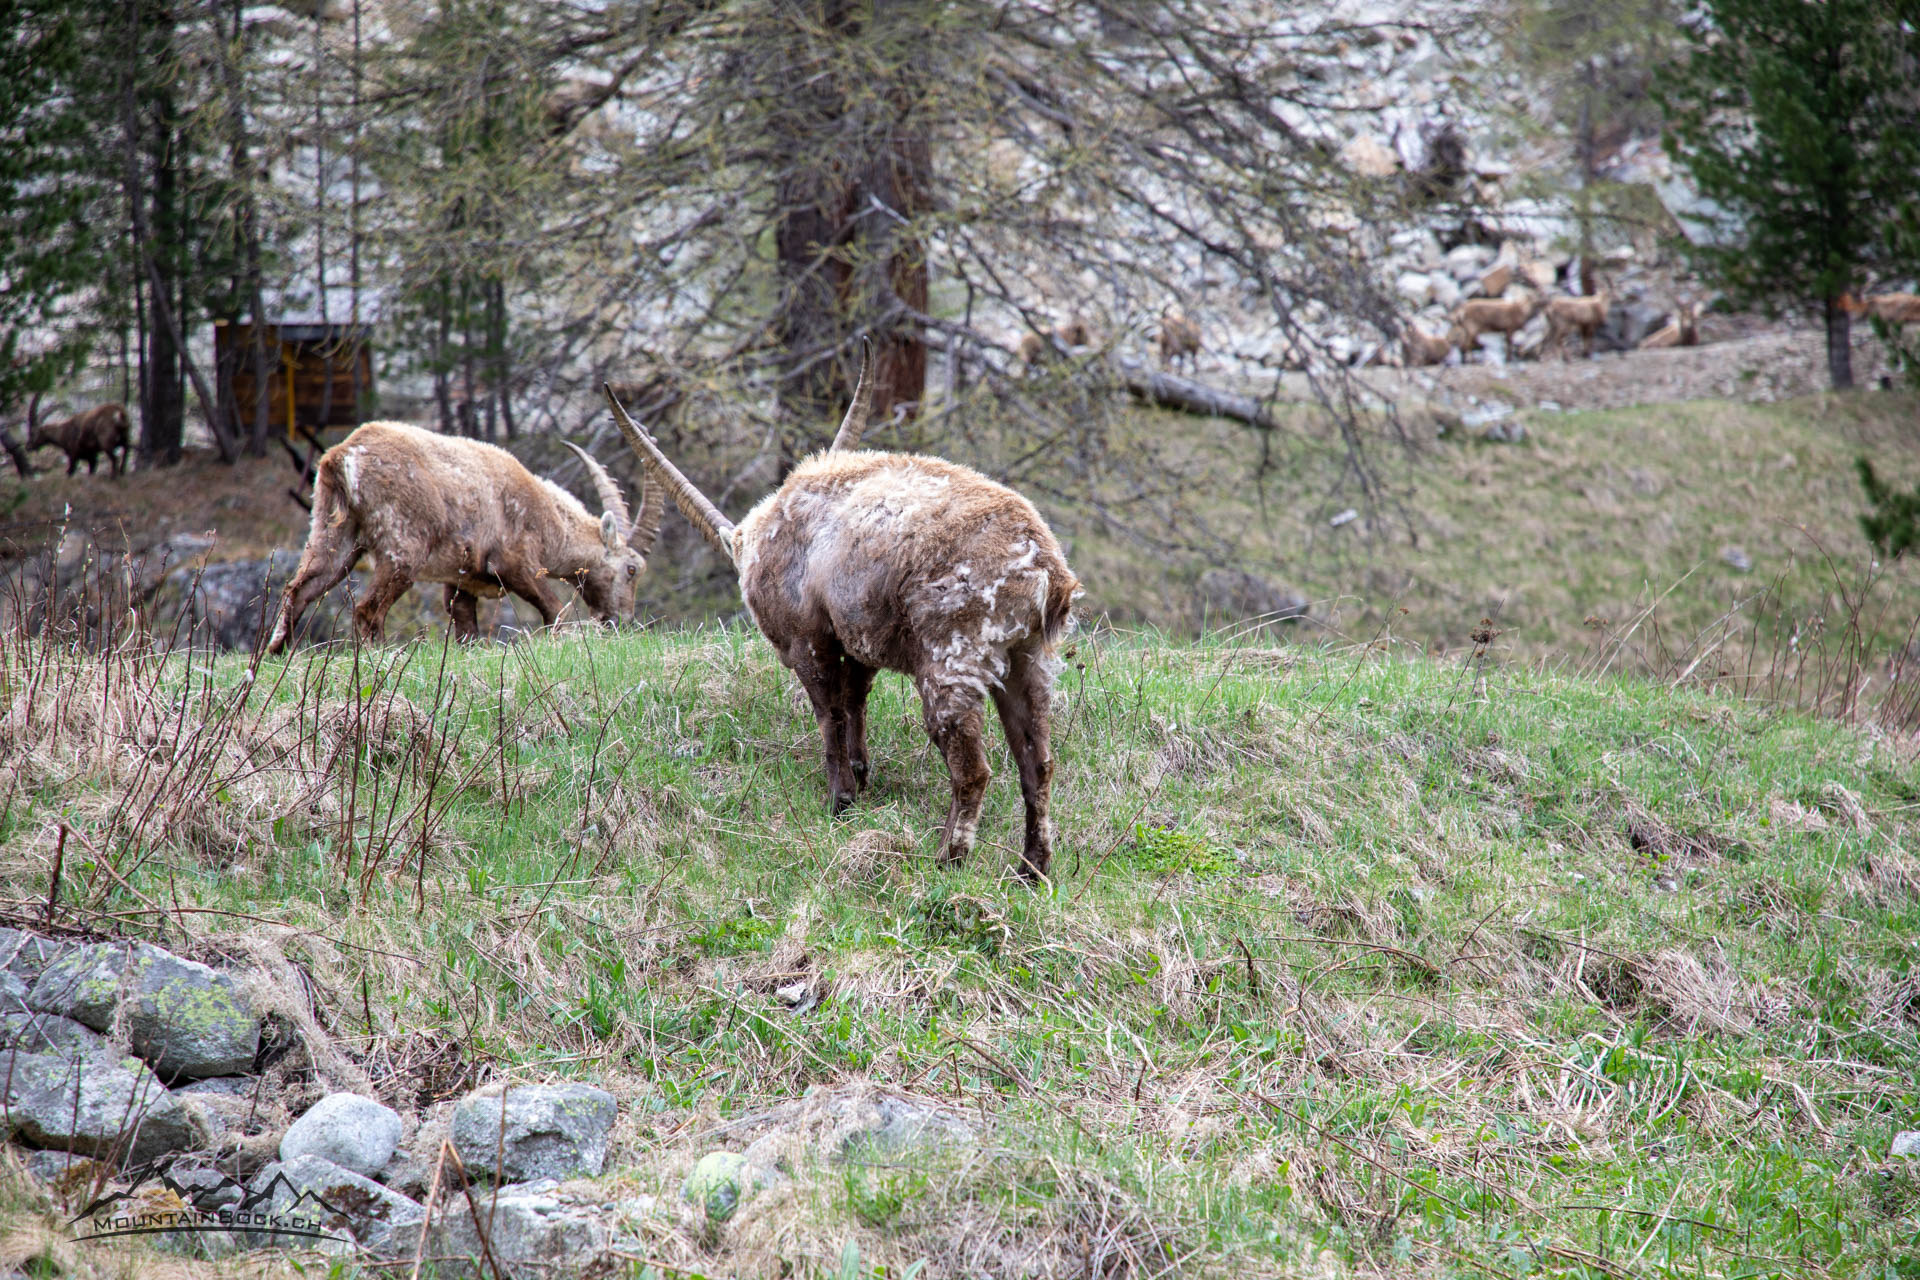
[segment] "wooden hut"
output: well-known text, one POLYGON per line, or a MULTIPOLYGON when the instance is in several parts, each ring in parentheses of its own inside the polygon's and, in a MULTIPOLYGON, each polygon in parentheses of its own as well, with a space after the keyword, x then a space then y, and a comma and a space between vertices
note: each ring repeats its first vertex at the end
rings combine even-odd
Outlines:
MULTIPOLYGON (((369 417, 375 400, 370 324, 331 319, 316 308, 299 311, 270 312, 265 335, 270 370, 265 390, 270 420, 291 439, 336 428, 352 428, 369 417)), ((249 323, 215 323, 216 364, 220 372, 220 395, 244 431, 254 422, 260 388, 256 386, 253 326, 249 323)), ((351 307, 326 308, 334 316, 352 315, 351 307)))

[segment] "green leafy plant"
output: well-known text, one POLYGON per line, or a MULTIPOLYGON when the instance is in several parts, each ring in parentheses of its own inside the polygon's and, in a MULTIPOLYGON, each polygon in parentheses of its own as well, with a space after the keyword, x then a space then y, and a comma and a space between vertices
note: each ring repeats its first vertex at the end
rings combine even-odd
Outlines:
POLYGON ((1872 509, 1860 517, 1861 527, 1870 543, 1884 555, 1897 558, 1920 543, 1920 490, 1899 490, 1881 481, 1868 458, 1860 457, 1855 461, 1862 485, 1872 509))
POLYGON ((1217 874, 1227 869, 1229 858, 1200 838, 1175 828, 1136 823, 1134 830, 1134 861, 1139 867, 1159 875, 1176 875, 1186 871, 1201 876, 1217 874))

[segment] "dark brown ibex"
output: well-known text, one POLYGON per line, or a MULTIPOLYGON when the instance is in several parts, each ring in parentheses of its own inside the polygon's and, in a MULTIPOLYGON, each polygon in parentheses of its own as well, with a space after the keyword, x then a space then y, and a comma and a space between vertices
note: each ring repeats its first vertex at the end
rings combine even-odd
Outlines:
POLYGON ((122 404, 103 404, 62 421, 43 424, 37 422, 37 396, 36 405, 29 415, 29 429, 26 447, 28 451, 50 446, 60 447, 68 458, 67 475, 74 475, 80 461, 86 461, 90 475, 95 474, 98 459, 104 454, 109 461, 112 476, 122 475, 130 448, 131 426, 127 411, 122 404))

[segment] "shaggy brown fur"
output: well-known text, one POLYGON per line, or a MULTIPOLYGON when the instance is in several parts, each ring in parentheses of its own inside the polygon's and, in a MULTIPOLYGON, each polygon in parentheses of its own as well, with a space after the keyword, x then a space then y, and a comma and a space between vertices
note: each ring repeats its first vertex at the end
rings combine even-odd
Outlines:
POLYGON ((347 575, 363 555, 373 561, 374 580, 353 613, 363 639, 379 639, 388 610, 415 581, 443 583, 455 635, 464 642, 477 636, 477 599, 513 593, 532 603, 548 626, 558 620, 559 606, 543 578, 567 578, 596 617, 611 622, 631 613, 636 588, 664 511, 664 496, 650 475, 637 522, 631 519, 615 483, 591 457, 576 447, 602 500, 604 514, 597 520, 564 488, 534 476, 511 454, 486 444, 389 421, 364 424, 322 457, 316 472, 310 536, 268 646, 268 653, 282 652, 304 610, 347 575))
POLYGON ((1409 324, 1403 336, 1404 359, 1406 367, 1418 367, 1442 364, 1453 349, 1453 343, 1447 337, 1431 335, 1415 325, 1409 324))
POLYGON ((1542 348, 1542 355, 1548 350, 1559 349, 1564 357, 1567 336, 1577 331, 1583 340, 1583 355, 1591 357, 1595 335, 1605 325, 1611 303, 1610 290, 1604 288, 1592 295, 1553 298, 1546 303, 1548 333, 1542 348))
POLYGON ((1840 301, 1841 308, 1853 314, 1871 315, 1897 327, 1912 323, 1920 323, 1920 295, 1905 293, 1885 293, 1861 298, 1851 294, 1843 295, 1840 301))
MULTIPOLYGON (((846 809, 869 778, 864 706, 877 669, 899 670, 913 679, 922 701, 924 725, 950 769, 951 801, 942 843, 942 859, 959 862, 971 850, 990 773, 984 743, 984 701, 991 696, 1019 771, 1026 821, 1022 873, 1033 880, 1046 874, 1051 854, 1049 712, 1057 644, 1080 588, 1056 539, 1027 499, 963 466, 936 459, 890 453, 829 450, 804 461, 735 527, 706 500, 608 395, 618 424, 644 462, 659 470, 685 515, 735 563, 747 608, 783 663, 793 670, 810 697, 822 735, 833 811, 846 809)), ((843 425, 838 438, 858 440, 858 428, 843 425)), ((849 420, 862 410, 859 392, 849 420)))
POLYGON ((1089 326, 1081 319, 1076 317, 1057 327, 1050 335, 1030 332, 1023 337, 1017 347, 1017 354, 1022 363, 1030 368, 1053 359, 1075 348, 1082 348, 1092 345, 1092 335, 1089 326))
POLYGON ((112 475, 122 475, 130 445, 131 428, 128 413, 121 404, 103 404, 63 421, 30 425, 26 447, 29 451, 48 446, 58 446, 68 457, 67 475, 74 475, 79 461, 86 461, 90 475, 95 473, 98 460, 103 453, 109 461, 112 475))
POLYGON ((1461 351, 1464 357, 1475 349, 1482 334, 1498 331, 1509 338, 1526 324, 1538 310, 1540 304, 1536 298, 1526 296, 1512 299, 1471 299, 1461 303, 1453 313, 1447 340, 1461 351))
POLYGON ((1690 304, 1680 303, 1666 325, 1650 333, 1639 342, 1638 349, 1658 349, 1699 345, 1696 308, 1690 304))
POLYGON ((1161 318, 1159 338, 1159 353, 1163 368, 1171 368, 1184 356, 1190 369, 1197 363, 1197 357, 1202 348, 1201 335, 1198 324, 1177 310, 1168 310, 1161 318))

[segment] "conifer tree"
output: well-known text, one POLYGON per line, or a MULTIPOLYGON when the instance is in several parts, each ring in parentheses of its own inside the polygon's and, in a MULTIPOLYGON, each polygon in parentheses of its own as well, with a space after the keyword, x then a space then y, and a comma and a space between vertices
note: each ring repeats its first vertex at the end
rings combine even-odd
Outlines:
POLYGON ((1913 217, 1920 187, 1920 0, 1706 0, 1693 26, 1690 54, 1664 76, 1659 92, 1667 112, 1667 149, 1690 170, 1703 195, 1725 209, 1725 238, 1693 248, 1697 265, 1738 303, 1768 308, 1815 307, 1825 322, 1830 382, 1836 390, 1852 386, 1849 315, 1839 304, 1870 269, 1895 267, 1896 230, 1913 217))

